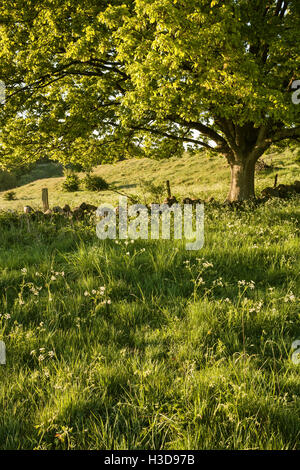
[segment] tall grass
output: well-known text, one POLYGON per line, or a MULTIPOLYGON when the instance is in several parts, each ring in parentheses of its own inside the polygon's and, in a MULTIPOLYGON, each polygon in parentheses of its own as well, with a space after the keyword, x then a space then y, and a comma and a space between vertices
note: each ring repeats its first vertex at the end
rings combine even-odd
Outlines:
POLYGON ((0 216, 0 339, 5 341, 7 349, 7 366, 0 366, 0 449, 299 449, 299 366, 291 362, 291 343, 300 336, 299 311, 299 197, 286 201, 272 201, 255 209, 239 211, 206 207, 205 247, 197 252, 187 252, 181 241, 100 241, 95 234, 95 228, 90 221, 69 223, 60 216, 42 222, 29 217, 5 214, 0 216))

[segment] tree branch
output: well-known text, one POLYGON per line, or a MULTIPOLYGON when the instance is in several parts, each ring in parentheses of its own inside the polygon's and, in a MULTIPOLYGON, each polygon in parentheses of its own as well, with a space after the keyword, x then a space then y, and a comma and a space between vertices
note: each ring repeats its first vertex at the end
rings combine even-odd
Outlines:
POLYGON ((222 144, 226 144, 226 142, 224 138, 211 128, 205 125, 200 122, 190 121, 188 121, 176 115, 170 115, 166 117, 170 121, 189 128, 189 129, 193 129, 199 131, 199 132, 217 143, 222 144))
POLYGON ((300 126, 298 126, 293 128, 287 129, 283 129, 274 133, 273 136, 268 139, 269 140, 273 143, 273 142, 277 142, 290 138, 299 138, 300 136, 300 126))
POLYGON ((205 142, 190 138, 186 137, 182 137, 171 134, 161 131, 157 129, 150 128, 139 126, 132 126, 131 129, 136 130, 138 130, 151 133, 157 135, 175 140, 187 142, 202 146, 211 150, 216 151, 216 149, 205 142))

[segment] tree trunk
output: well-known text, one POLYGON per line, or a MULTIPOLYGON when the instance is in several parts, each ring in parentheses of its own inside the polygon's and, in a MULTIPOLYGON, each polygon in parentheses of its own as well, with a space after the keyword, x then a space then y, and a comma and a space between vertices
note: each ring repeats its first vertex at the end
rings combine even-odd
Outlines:
POLYGON ((235 162, 231 164, 231 184, 229 193, 227 199, 230 202, 241 201, 250 199, 255 197, 255 187, 254 183, 255 175, 255 161, 245 159, 244 161, 235 162))

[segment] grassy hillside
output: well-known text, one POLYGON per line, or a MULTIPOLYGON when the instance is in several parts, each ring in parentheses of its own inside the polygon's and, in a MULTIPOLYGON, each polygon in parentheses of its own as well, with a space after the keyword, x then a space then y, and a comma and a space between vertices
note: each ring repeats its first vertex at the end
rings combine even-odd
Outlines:
MULTIPOLYGON (((95 173, 102 176, 115 187, 126 193, 144 195, 140 184, 143 180, 148 181, 163 182, 169 178, 173 193, 178 196, 193 196, 202 198, 213 197, 222 201, 225 199, 229 188, 230 172, 224 158, 218 157, 210 158, 205 154, 192 156, 186 155, 182 158, 172 158, 168 160, 156 161, 145 159, 137 159, 99 166, 95 169, 95 173)), ((55 164, 44 164, 38 166, 32 173, 22 176, 20 182, 21 186, 15 189, 17 200, 8 202, 4 200, 0 192, 0 209, 13 209, 22 210, 25 204, 37 208, 41 208, 41 192, 43 187, 48 187, 49 191, 50 205, 63 205, 67 203, 74 207, 83 202, 96 204, 104 202, 117 202, 119 196, 110 191, 98 193, 79 191, 75 193, 66 193, 61 191, 61 186, 64 179, 61 168, 55 164)), ((299 156, 297 161, 296 154, 287 150, 280 154, 270 154, 263 158, 267 164, 273 164, 274 169, 258 173, 256 181, 258 194, 265 187, 269 185, 273 186, 275 174, 279 173, 279 183, 289 184, 299 177, 299 156)))
MULTIPOLYGON (((93 221, 69 221, 59 215, 40 221, 30 216, 0 213, 0 338, 7 347, 7 364, 0 367, 0 449, 299 449, 300 399, 299 365, 292 361, 292 343, 300 337, 299 233, 300 219, 299 195, 287 200, 269 200, 266 204, 247 210, 206 207, 204 247, 198 251, 186 251, 183 241, 101 241, 96 236, 93 221)), ((138 178, 170 179, 175 194, 225 197, 228 181, 228 170, 214 161, 187 157, 167 162, 133 161, 98 167, 97 172, 124 190, 135 192, 138 178)), ((52 203, 98 202, 95 195, 82 192, 76 196, 59 192, 60 178, 33 181, 16 190, 19 200, 5 206, 16 208, 29 204, 38 207, 41 187, 48 185, 52 203)), ((270 185, 277 171, 280 181, 288 183, 298 178, 297 167, 289 154, 271 156, 278 169, 259 175, 258 186, 270 185)), ((118 197, 111 193, 102 193, 101 200, 118 197)))

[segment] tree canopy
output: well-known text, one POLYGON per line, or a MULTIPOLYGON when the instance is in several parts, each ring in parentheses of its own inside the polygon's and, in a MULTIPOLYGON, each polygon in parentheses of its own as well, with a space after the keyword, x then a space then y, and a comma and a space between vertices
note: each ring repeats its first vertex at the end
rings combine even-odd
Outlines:
POLYGON ((128 1, 71 0, 25 1, 2 2, 0 21, 0 78, 7 86, 6 105, 1 107, 0 156, 2 165, 16 164, 45 155, 63 162, 75 161, 88 165, 126 156, 139 155, 166 157, 182 153, 186 143, 195 149, 203 147, 225 156, 232 169, 234 181, 240 179, 240 186, 251 180, 246 191, 232 187, 231 199, 242 199, 254 195, 253 164, 273 143, 300 138, 299 107, 291 100, 291 85, 299 76, 299 48, 300 5, 298 1, 264 0, 143 0, 128 1))

